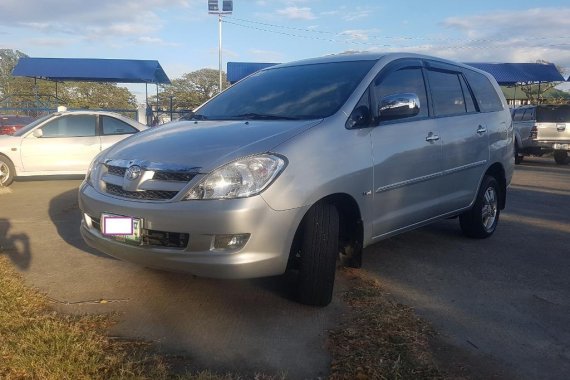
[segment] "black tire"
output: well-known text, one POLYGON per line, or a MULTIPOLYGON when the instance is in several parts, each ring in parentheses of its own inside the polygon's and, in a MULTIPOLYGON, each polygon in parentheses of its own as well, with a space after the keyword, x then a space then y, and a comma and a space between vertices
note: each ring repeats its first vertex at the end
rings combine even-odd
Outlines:
POLYGON ((524 157, 519 151, 518 144, 515 143, 515 148, 514 152, 515 160, 515 164, 519 164, 523 162, 524 157))
POLYGON ((554 158, 556 163, 560 165, 565 165, 569 163, 570 162, 567 151, 557 150, 558 151, 554 151, 554 158))
POLYGON ((15 169, 11 161, 6 157, 0 155, 0 186, 7 186, 11 185, 14 179, 15 175, 15 169))
POLYGON ((460 225, 463 232, 468 237, 481 239, 491 236, 495 230, 499 220, 500 210, 499 203, 500 191, 498 183, 494 177, 489 176, 485 176, 478 191, 477 197, 473 206, 470 210, 460 215, 460 225))
POLYGON ((299 273, 297 283, 297 300, 304 304, 318 306, 327 306, 332 299, 336 267, 336 261, 339 254, 339 215, 335 206, 324 203, 316 203, 309 211, 303 221, 301 247, 299 262, 299 273))

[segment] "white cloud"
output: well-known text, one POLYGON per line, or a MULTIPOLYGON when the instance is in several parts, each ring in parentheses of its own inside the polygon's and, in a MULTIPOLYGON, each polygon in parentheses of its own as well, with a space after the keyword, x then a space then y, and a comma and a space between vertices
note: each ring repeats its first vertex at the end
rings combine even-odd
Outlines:
POLYGON ((363 30, 347 30, 340 33, 338 34, 342 36, 348 37, 348 40, 359 41, 368 41, 369 37, 369 31, 363 30))
POLYGON ((142 36, 137 38, 136 37, 136 41, 143 44, 148 44, 156 46, 161 46, 176 47, 181 45, 178 43, 173 42, 169 42, 157 37, 146 36, 142 36))
POLYGON ((453 32, 456 36, 448 41, 443 41, 433 48, 440 55, 450 58, 465 61, 520 62, 532 62, 541 59, 565 66, 570 66, 570 47, 568 33, 570 29, 570 8, 566 7, 559 8, 537 8, 519 11, 497 11, 490 13, 464 17, 454 17, 444 20, 442 25, 453 32), (468 39, 463 42, 458 42, 465 37, 468 39))
POLYGON ((124 1, 108 0, 89 1, 67 0, 43 0, 39 1, 1 0, 0 5, 0 24, 5 28, 19 28, 39 30, 44 33, 59 34, 71 34, 89 39, 101 39, 147 35, 162 28, 165 23, 156 11, 170 8, 187 8, 194 4, 198 4, 199 0, 128 0, 124 1))
POLYGON ((284 16, 288 18, 292 19, 311 20, 316 18, 309 7, 301 7, 291 6, 283 9, 277 10, 277 14, 284 16))

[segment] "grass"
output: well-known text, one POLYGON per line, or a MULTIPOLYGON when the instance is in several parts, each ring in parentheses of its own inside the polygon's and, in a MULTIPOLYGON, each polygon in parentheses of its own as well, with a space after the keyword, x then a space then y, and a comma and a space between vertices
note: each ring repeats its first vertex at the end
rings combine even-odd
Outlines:
POLYGON ((57 313, 51 310, 45 297, 29 288, 25 287, 20 277, 13 269, 5 257, 0 258, 0 379, 26 379, 30 378, 53 379, 103 379, 122 378, 126 379, 165 378, 167 373, 166 365, 162 359, 151 354, 148 345, 144 343, 127 343, 109 339, 105 334, 106 330, 112 322, 110 316, 96 316, 92 315, 74 316, 57 313))
POLYGON ((351 311, 339 327, 329 333, 329 348, 332 358, 330 379, 443 379, 448 377, 438 368, 430 351, 429 339, 435 333, 428 324, 417 317, 411 308, 395 302, 383 292, 379 283, 375 280, 368 278, 363 270, 344 269, 345 274, 350 278, 349 290, 343 296, 351 311))
MULTIPOLYGON (((45 296, 25 286, 20 276, 12 267, 8 259, 0 254, 0 379, 122 379, 239 380, 241 375, 230 373, 221 375, 210 371, 180 374, 174 373, 167 357, 154 354, 149 343, 110 339, 106 334, 113 321, 109 315, 89 315, 73 316, 56 312, 51 309, 45 296)), ((364 271, 345 269, 343 273, 351 279, 349 289, 343 296, 349 307, 349 312, 340 326, 329 333, 328 348, 332 358, 330 379, 442 379, 447 377, 437 368, 431 355, 428 341, 433 332, 427 324, 415 316, 411 308, 394 302, 382 290, 377 281, 367 278, 364 271)), ((284 375, 276 377, 258 374, 252 377, 257 380, 285 379, 284 375)))

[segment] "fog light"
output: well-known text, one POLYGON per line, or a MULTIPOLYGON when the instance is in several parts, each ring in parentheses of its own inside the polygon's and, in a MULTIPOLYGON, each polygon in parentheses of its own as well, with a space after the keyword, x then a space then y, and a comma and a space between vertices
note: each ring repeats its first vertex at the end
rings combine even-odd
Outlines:
POLYGON ((241 249, 247 242, 251 234, 225 234, 223 235, 215 235, 213 247, 212 250, 234 250, 241 249))

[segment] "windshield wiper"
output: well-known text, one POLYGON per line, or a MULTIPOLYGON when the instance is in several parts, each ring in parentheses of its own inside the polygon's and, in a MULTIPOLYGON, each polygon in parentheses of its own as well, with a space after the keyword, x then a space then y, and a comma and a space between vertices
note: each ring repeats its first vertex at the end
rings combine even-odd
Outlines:
POLYGON ((229 117, 229 118, 234 119, 241 119, 262 120, 298 120, 298 118, 278 115, 265 114, 253 113, 244 113, 246 114, 242 114, 234 116, 229 117))

